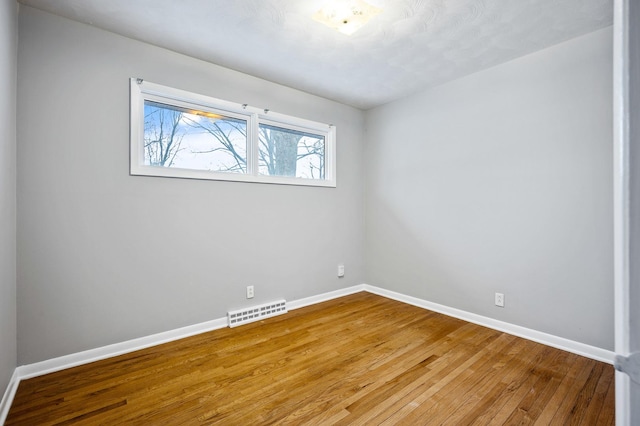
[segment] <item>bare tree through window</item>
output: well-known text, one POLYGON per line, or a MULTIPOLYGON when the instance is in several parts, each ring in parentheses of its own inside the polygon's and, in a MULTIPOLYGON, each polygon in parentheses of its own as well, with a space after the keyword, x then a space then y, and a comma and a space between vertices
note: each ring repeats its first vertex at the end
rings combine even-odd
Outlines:
MULTIPOLYGON (((187 109, 151 101, 145 101, 145 119, 144 148, 145 164, 150 166, 171 167, 237 173, 247 173, 247 124, 245 120, 205 111, 187 109)), ((325 179, 325 136, 260 123, 259 133, 258 170, 261 175, 294 177, 312 179, 325 179)))

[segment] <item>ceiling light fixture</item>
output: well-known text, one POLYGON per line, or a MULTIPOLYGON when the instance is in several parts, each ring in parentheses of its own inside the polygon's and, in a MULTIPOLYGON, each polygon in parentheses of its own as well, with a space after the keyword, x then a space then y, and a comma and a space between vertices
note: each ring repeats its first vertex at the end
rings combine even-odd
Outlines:
POLYGON ((372 18, 380 13, 383 10, 369 4, 362 0, 334 0, 328 2, 319 10, 313 15, 313 19, 329 27, 347 35, 351 35, 367 23, 372 18))

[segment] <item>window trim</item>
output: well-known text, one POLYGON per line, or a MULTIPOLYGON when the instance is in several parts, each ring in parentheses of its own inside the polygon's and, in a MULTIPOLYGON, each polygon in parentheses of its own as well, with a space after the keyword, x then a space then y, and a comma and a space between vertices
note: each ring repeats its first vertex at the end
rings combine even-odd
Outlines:
POLYGON ((307 186, 336 187, 336 126, 316 122, 246 105, 234 103, 149 82, 136 78, 130 78, 130 175, 244 182, 307 186), (152 166, 143 164, 144 154, 144 100, 153 101, 184 108, 199 108, 221 113, 247 121, 247 173, 239 173, 152 166), (260 175, 258 158, 259 154, 259 127, 261 123, 272 125, 288 129, 321 135, 325 137, 325 179, 314 179, 280 176, 260 175))

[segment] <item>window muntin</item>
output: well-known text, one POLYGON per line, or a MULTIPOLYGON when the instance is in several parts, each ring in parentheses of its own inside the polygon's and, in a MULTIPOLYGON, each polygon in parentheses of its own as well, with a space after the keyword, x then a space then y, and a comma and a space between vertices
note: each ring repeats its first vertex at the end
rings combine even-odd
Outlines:
POLYGON ((131 78, 131 175, 140 175, 285 184, 335 187, 335 127, 244 105, 229 102, 179 90, 131 78))

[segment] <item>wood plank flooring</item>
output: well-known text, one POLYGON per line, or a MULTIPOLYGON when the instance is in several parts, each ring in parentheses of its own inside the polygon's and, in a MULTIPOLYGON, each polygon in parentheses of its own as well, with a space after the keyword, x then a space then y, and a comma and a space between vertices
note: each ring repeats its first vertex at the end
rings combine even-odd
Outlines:
POLYGON ((5 425, 129 424, 162 425, 219 424, 228 425, 304 424, 323 425, 510 425, 614 425, 614 370, 611 366, 513 336, 364 292, 293 311, 284 315, 232 329, 223 329, 21 382, 5 425))

